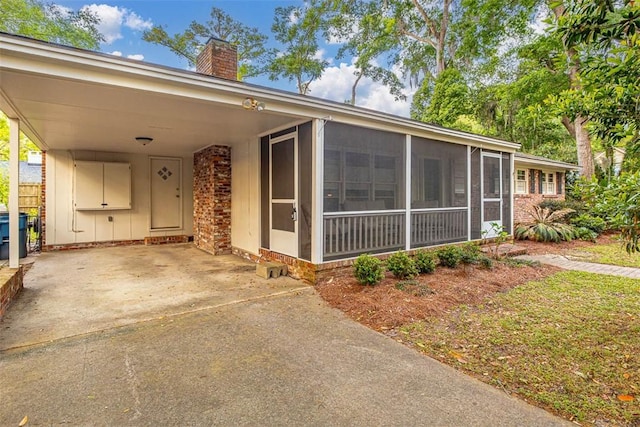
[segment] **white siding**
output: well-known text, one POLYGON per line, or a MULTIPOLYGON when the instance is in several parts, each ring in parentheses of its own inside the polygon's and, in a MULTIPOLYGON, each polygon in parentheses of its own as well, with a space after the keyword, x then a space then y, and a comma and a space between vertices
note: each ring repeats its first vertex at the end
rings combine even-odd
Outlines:
POLYGON ((231 235, 232 246, 258 255, 260 243, 260 158, 259 150, 260 146, 259 138, 256 139, 233 145, 231 154, 232 170, 232 204, 232 213, 231 217, 232 229, 231 235))
POLYGON ((47 212, 46 219, 46 245, 55 245, 126 240, 140 240, 150 236, 193 235, 193 160, 191 156, 183 156, 183 229, 166 231, 150 231, 149 164, 149 156, 119 153, 79 151, 74 152, 51 150, 46 153, 47 186, 46 203, 47 212), (131 163, 131 210, 98 211, 74 211, 73 206, 73 160, 116 162, 131 163))

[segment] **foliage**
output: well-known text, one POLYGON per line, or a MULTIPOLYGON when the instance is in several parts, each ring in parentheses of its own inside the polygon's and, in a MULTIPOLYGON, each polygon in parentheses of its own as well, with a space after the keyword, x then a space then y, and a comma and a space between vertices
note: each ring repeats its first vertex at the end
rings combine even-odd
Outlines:
POLYGON ((416 94, 411 109, 411 115, 413 119, 425 122, 449 127, 455 124, 459 117, 470 113, 471 111, 468 101, 469 95, 469 89, 465 80, 460 72, 454 68, 450 67, 439 74, 435 81, 433 89, 430 88, 429 80, 425 80, 416 94))
POLYGON ((487 240, 487 245, 492 257, 496 259, 500 258, 500 246, 508 241, 510 236, 505 227, 497 222, 490 222, 490 230, 483 230, 482 233, 483 237, 487 240))
POLYGON ((461 248, 457 246, 446 246, 435 251, 439 261, 440 265, 450 268, 454 268, 458 266, 462 259, 463 254, 461 248))
POLYGON ((606 221, 600 217, 591 215, 587 213, 585 213, 570 219, 570 223, 576 227, 581 228, 586 228, 592 231, 597 235, 602 233, 606 227, 606 221))
POLYGON ((210 19, 203 23, 192 21, 187 29, 183 32, 170 36, 162 26, 156 26, 144 32, 143 37, 145 41, 169 48, 172 52, 186 60, 190 66, 195 65, 197 57, 206 43, 211 37, 227 41, 236 47, 238 56, 238 79, 257 76, 265 72, 266 63, 273 54, 266 46, 268 37, 260 32, 258 28, 246 26, 232 17, 221 9, 212 6, 210 14, 210 19))
POLYGON ((359 283, 367 285, 374 285, 381 281, 384 277, 382 263, 379 259, 367 254, 359 255, 353 264, 354 274, 359 283))
POLYGON ((494 262, 492 258, 485 256, 480 256, 477 261, 482 268, 488 269, 492 269, 494 265, 494 262))
POLYGON ((99 21, 98 17, 85 8, 75 11, 59 6, 53 3, 45 3, 38 0, 0 0, 0 8, 2 12, 0 22, 0 31, 26 36, 50 42, 73 46, 79 48, 97 50, 103 38, 97 29, 99 21))
POLYGON ((573 49, 581 54, 580 85, 564 92, 554 100, 571 116, 582 116, 588 118, 592 124, 591 131, 607 146, 612 147, 623 141, 627 141, 629 151, 636 151, 640 142, 640 114, 638 108, 640 93, 640 5, 633 1, 616 2, 599 0, 591 2, 569 2, 565 13, 558 19, 557 32, 568 49, 573 49))
POLYGON ((387 270, 391 272, 396 278, 402 279, 413 278, 418 274, 418 270, 415 263, 413 259, 404 252, 400 251, 392 254, 387 260, 387 270))
POLYGON ((563 209, 552 212, 550 209, 538 206, 534 206, 532 211, 528 213, 532 221, 516 226, 514 235, 516 239, 524 240, 526 239, 544 242, 548 242, 571 241, 575 235, 574 228, 570 225, 559 221, 573 211, 570 209, 563 209))
POLYGON ((596 242, 598 235, 599 234, 589 228, 586 227, 574 226, 574 237, 577 239, 587 241, 596 242))
POLYGON ((563 272, 540 281, 529 283, 497 295, 487 304, 454 311, 447 315, 401 327, 399 335, 429 355, 473 374, 506 392, 515 393, 531 402, 543 407, 552 408, 564 417, 587 425, 596 420, 604 420, 615 425, 634 425, 638 415, 638 405, 634 402, 622 402, 618 396, 637 395, 635 375, 640 367, 640 363, 634 355, 640 353, 640 342, 637 338, 640 330, 640 317, 635 315, 640 301, 640 280, 578 272, 563 272))
POLYGON ((585 211, 585 206, 583 202, 575 200, 568 200, 546 199, 539 203, 539 207, 543 208, 548 209, 552 212, 569 209, 574 212, 568 212, 565 216, 565 218, 569 219, 584 213, 585 211))
POLYGON ((323 15, 326 7, 319 0, 302 6, 276 7, 274 21, 271 28, 275 39, 283 46, 276 51, 268 66, 269 78, 274 81, 281 77, 291 81, 295 81, 299 94, 309 94, 309 84, 319 78, 328 65, 328 61, 318 57, 319 48, 318 37, 323 25, 323 15))
POLYGON ((434 272, 436 267, 436 263, 433 254, 424 250, 418 250, 414 256, 414 260, 416 268, 419 274, 429 274, 434 272))
POLYGON ((479 262, 483 255, 479 246, 475 243, 471 242, 466 244, 461 247, 461 257, 460 261, 464 264, 475 264, 479 262))

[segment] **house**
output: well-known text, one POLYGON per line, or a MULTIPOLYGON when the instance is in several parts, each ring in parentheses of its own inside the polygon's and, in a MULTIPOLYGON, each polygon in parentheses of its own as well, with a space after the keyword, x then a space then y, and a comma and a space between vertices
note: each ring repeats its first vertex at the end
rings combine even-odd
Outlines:
POLYGON ((565 200, 565 187, 567 173, 578 170, 578 166, 572 164, 519 152, 514 155, 514 223, 525 222, 530 219, 528 214, 534 205, 538 205, 542 201, 550 199, 565 200))
MULTIPOLYGON (((27 161, 19 161, 19 210, 22 212, 27 212, 31 210, 35 210, 40 206, 41 200, 41 183, 42 177, 41 152, 29 151, 27 161)), ((0 175, 4 178, 9 176, 9 161, 0 161, 0 175)), ((0 202, 0 212, 6 212, 6 206, 4 198, 0 202)))
POLYGON ((609 156, 608 156, 606 152, 601 152, 595 153, 594 158, 594 163, 600 167, 604 171, 608 173, 609 169, 615 176, 619 175, 622 169, 622 165, 626 154, 626 149, 619 147, 613 147, 609 156))
POLYGON ((512 231, 512 170, 518 144, 426 124, 387 114, 236 81, 236 54, 233 46, 212 38, 198 59, 198 72, 180 70, 0 33, 0 109, 43 150, 44 201, 42 215, 45 250, 103 245, 194 241, 196 246, 213 254, 233 253, 256 260, 278 260, 287 264, 292 275, 314 281, 316 271, 341 265, 361 253, 382 253, 481 239, 495 221, 512 231))

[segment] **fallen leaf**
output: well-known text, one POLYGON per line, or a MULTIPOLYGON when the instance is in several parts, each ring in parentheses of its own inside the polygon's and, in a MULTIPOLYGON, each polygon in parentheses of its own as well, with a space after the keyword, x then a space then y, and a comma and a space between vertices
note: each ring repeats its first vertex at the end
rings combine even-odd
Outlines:
POLYGON ((634 401, 634 397, 630 395, 619 395, 617 396, 618 400, 625 402, 629 402, 634 401))
POLYGON ((463 363, 467 363, 467 362, 460 353, 459 353, 455 351, 451 350, 447 353, 453 357, 459 362, 465 364, 463 363))
POLYGON ((20 421, 19 426, 20 427, 21 427, 25 426, 28 422, 28 416, 25 415, 23 419, 20 421))
POLYGON ((416 345, 422 348, 425 348, 426 347, 425 344, 424 344, 420 342, 416 342, 416 345))
POLYGON ((623 376, 625 379, 629 379, 630 378, 630 374, 626 373, 624 373, 623 376))

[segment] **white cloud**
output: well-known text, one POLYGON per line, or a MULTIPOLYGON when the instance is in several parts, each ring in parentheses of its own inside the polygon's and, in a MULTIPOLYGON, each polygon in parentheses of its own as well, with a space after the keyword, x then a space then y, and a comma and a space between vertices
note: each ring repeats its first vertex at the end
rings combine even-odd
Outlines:
MULTIPOLYGON (((356 90, 356 106, 364 107, 374 110, 406 117, 409 116, 411 101, 415 89, 406 89, 404 92, 407 97, 407 101, 396 101, 394 97, 385 86, 366 77, 360 80, 356 90)), ((337 66, 328 67, 323 74, 321 78, 311 83, 310 88, 312 97, 313 96, 340 102, 344 102, 351 99, 351 94, 352 86, 356 78, 354 74, 355 68, 353 64, 341 63, 337 66)), ((394 72, 399 71, 394 69, 394 72)))
POLYGON ((103 36, 106 44, 111 44, 116 41, 123 38, 121 31, 123 26, 135 31, 139 31, 151 28, 153 23, 149 20, 144 20, 135 13, 125 8, 116 6, 112 6, 104 4, 99 4, 84 5, 81 10, 86 10, 96 15, 100 21, 97 27, 99 31, 103 36))
POLYGON ((119 57, 123 56, 122 55, 122 52, 120 51, 114 51, 109 54, 119 57))
POLYGON ((326 60, 329 64, 333 64, 334 60, 333 58, 325 58, 326 53, 327 53, 325 49, 321 48, 320 49, 316 51, 313 57, 313 59, 321 61, 326 60))
POLYGON ((140 54, 133 54, 131 55, 127 55, 127 58, 135 60, 139 60, 140 61, 144 60, 144 55, 140 54))

